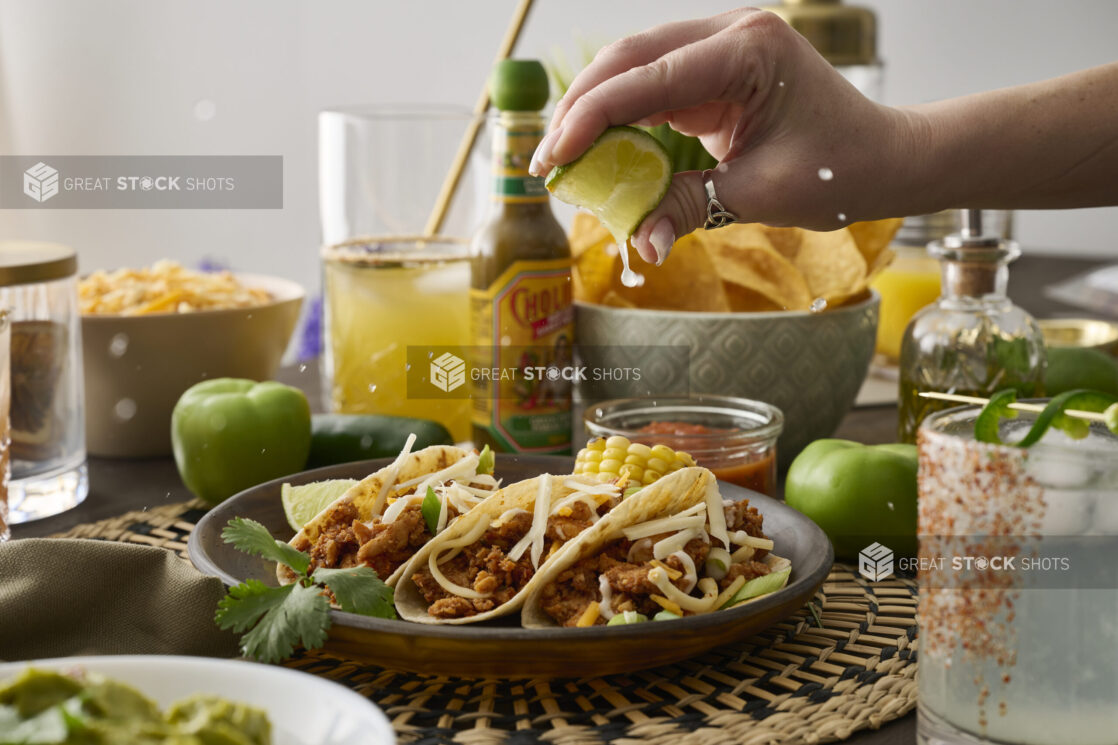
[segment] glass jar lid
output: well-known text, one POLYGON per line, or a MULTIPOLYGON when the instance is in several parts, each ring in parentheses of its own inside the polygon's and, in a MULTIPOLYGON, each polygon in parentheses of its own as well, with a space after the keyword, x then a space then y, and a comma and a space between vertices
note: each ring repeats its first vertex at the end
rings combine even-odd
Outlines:
POLYGON ((0 246, 0 286, 9 286, 44 282, 72 277, 77 274, 77 258, 74 249, 61 244, 31 241, 1 241, 0 246))

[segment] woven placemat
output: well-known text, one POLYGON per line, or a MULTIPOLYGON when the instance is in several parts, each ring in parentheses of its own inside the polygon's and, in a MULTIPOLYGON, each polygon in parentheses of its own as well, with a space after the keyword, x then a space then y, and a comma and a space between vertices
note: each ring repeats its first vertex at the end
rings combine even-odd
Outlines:
MULTIPOLYGON (((596 743, 675 745, 737 743, 745 745, 783 745, 839 741, 864 728, 876 728, 913 710, 916 702, 916 588, 914 580, 894 577, 869 584, 851 566, 836 564, 811 606, 749 640, 716 649, 686 663, 610 677, 526 682, 416 675, 360 665, 322 652, 303 653, 287 665, 345 684, 378 704, 387 713, 402 743, 460 743, 464 745, 519 745, 542 740, 560 745, 596 743)), ((187 538, 206 507, 198 501, 130 513, 67 531, 63 535, 161 546, 185 556, 187 538)))

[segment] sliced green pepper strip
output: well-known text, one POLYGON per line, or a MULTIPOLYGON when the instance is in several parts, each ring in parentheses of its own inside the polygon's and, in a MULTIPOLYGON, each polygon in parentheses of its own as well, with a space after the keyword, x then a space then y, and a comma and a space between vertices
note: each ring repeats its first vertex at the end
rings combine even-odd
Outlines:
POLYGON ((489 446, 485 445, 479 455, 478 464, 476 470, 478 474, 487 474, 492 475, 495 467, 495 456, 489 446))
MULTIPOLYGON (((1017 443, 1007 443, 1022 448, 1028 448, 1041 440, 1049 428, 1054 426, 1076 440, 1086 437, 1089 431, 1089 425, 1086 421, 1066 415, 1065 411, 1069 409, 1102 413, 1118 403, 1118 397, 1098 391, 1078 389, 1063 393, 1052 398, 1039 415, 1026 435, 1017 443)), ((1016 416, 1007 406, 1016 400, 1016 394, 1012 389, 995 393, 977 418, 975 425, 976 439, 982 442, 1004 444, 999 435, 998 424, 1001 418, 1016 416)))
POLYGON ((1016 402, 1017 394, 1014 389, 1006 389, 994 393, 980 412, 975 422, 975 437, 977 441, 992 444, 1006 444, 1000 439, 999 425, 1002 418, 1016 418, 1017 413, 1008 406, 1016 402))
POLYGON ((426 494, 421 503, 421 512, 432 536, 437 535, 437 527, 439 518, 442 508, 442 504, 433 487, 428 486, 426 494))

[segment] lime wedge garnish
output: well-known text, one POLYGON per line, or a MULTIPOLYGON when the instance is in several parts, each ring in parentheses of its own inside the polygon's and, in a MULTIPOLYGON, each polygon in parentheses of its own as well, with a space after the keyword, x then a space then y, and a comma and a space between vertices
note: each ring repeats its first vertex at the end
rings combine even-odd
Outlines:
POLYGON ((607 129, 586 152, 573 162, 553 169, 545 180, 546 187, 560 200, 585 209, 594 214, 615 239, 627 270, 627 241, 646 216, 660 203, 670 187, 672 176, 672 166, 670 154, 657 139, 642 130, 624 126, 607 129))
POLYGON ((294 530, 298 531, 325 508, 358 482, 351 479, 337 479, 317 482, 296 486, 286 483, 281 485, 281 499, 287 521, 294 530))

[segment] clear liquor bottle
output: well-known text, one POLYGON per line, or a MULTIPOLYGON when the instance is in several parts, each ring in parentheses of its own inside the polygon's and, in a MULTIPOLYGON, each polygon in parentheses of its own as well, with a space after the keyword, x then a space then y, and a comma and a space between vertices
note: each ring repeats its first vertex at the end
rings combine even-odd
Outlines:
POLYGON ((1008 265, 1021 254, 1017 243, 983 234, 981 210, 964 210, 963 231, 927 245, 929 254, 941 262, 941 295, 936 302, 917 313, 907 327, 901 345, 898 437, 903 442, 915 442, 917 428, 927 415, 957 404, 919 397, 925 391, 982 396, 1007 388, 1016 388, 1020 397, 1042 396, 1047 353, 1037 321, 1007 298, 1008 265))

